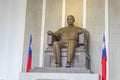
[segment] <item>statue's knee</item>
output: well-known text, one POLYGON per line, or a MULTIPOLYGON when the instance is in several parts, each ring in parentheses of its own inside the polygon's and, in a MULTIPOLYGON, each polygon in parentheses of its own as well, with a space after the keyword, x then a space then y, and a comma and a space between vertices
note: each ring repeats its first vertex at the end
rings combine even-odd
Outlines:
POLYGON ((76 43, 73 41, 69 41, 69 45, 74 45, 76 43))
POLYGON ((59 42, 55 41, 54 40, 53 45, 58 45, 58 43, 59 42))

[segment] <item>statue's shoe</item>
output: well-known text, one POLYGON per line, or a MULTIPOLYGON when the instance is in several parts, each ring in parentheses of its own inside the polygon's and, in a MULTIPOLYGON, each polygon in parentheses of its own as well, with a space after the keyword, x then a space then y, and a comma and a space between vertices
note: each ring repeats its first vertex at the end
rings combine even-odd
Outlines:
POLYGON ((71 63, 69 62, 67 62, 66 66, 67 68, 71 67, 71 63))
POLYGON ((60 64, 56 64, 56 67, 61 67, 61 65, 60 64))

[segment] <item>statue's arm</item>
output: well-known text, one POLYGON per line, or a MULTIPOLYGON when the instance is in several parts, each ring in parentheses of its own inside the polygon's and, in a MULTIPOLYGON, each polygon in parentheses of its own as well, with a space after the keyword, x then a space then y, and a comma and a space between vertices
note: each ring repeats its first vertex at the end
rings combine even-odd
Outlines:
POLYGON ((78 33, 81 34, 85 31, 81 28, 79 28, 78 33))
POLYGON ((58 41, 59 39, 57 35, 51 31, 46 32, 49 34, 47 35, 51 35, 53 39, 58 41))
POLYGON ((57 35, 56 37, 56 34, 51 31, 48 31, 47 34, 48 34, 47 39, 47 44, 49 45, 53 45, 51 44, 55 41, 58 41, 59 39, 57 35))

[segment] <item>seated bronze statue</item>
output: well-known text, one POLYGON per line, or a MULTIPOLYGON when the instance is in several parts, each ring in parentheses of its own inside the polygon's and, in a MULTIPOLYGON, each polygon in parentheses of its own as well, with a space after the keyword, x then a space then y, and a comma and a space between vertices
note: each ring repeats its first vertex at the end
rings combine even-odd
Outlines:
POLYGON ((50 34, 52 37, 52 44, 51 44, 53 48, 53 50, 55 57, 55 61, 56 67, 61 67, 61 49, 63 48, 67 48, 67 56, 66 67, 71 67, 72 60, 74 59, 75 49, 76 47, 80 46, 79 43, 79 34, 83 33, 84 32, 83 28, 78 27, 74 25, 75 20, 74 16, 70 15, 67 17, 67 20, 68 26, 61 28, 56 32, 54 33, 50 31, 47 32, 49 36, 50 34))

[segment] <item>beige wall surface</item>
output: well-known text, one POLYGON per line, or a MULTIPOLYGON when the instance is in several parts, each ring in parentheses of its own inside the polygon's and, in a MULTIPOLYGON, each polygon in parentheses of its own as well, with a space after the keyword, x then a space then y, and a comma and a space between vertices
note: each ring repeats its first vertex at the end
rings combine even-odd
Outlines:
POLYGON ((67 11, 65 11, 66 15, 65 13, 66 19, 68 15, 74 15, 76 20, 75 25, 80 26, 78 27, 82 27, 83 23, 82 25, 83 21, 82 23, 83 17, 83 0, 66 0, 66 6, 65 10, 67 11))
POLYGON ((61 29, 61 25, 62 21, 61 23, 62 19, 62 0, 46 0, 46 10, 45 21, 45 25, 44 29, 45 27, 44 36, 44 51, 47 47, 47 31, 51 30, 53 32, 57 31, 60 27, 61 29))
POLYGON ((105 16, 104 12, 105 13, 104 9, 105 7, 104 2, 106 1, 102 0, 87 0, 87 30, 89 31, 90 37, 90 44, 89 48, 90 47, 89 49, 91 58, 91 69, 93 72, 101 74, 101 62, 102 46, 102 40, 105 28, 105 22, 104 20, 105 16))
POLYGON ((27 4, 26 15, 25 32, 24 37, 24 44, 23 59, 23 64, 22 71, 25 71, 26 66, 27 62, 27 58, 28 52, 30 34, 32 34, 32 53, 33 51, 32 57, 33 55, 32 60, 33 60, 32 64, 32 67, 38 66, 39 64, 39 58, 40 44, 40 39, 41 25, 42 10, 42 0, 27 0, 27 4))
POLYGON ((109 45, 110 49, 110 54, 109 52, 110 59, 109 57, 110 61, 110 80, 120 80, 120 0, 110 0, 109 5, 109 32, 110 38, 109 37, 110 42, 109 43, 110 47, 109 45))

